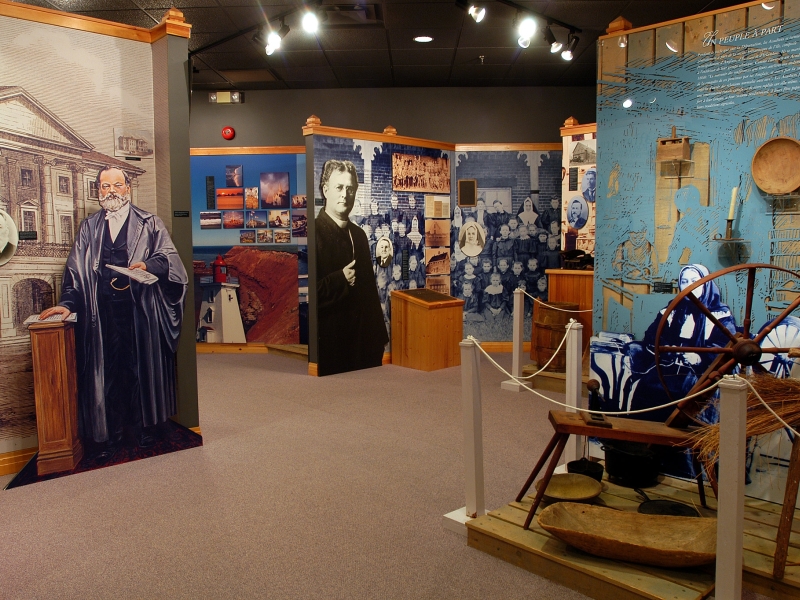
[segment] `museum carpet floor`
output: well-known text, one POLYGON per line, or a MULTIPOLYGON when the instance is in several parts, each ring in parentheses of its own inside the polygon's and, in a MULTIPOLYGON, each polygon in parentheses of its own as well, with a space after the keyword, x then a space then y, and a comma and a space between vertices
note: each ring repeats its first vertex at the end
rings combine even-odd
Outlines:
MULTIPOLYGON (((321 378, 308 377, 303 361, 268 355, 198 355, 202 446, 0 492, 0 598, 254 598, 519 599, 567 600, 584 596, 467 546, 465 538, 442 528, 442 515, 464 505, 460 368, 427 373, 392 366, 321 378)), ((501 374, 482 362, 487 508, 498 508, 513 499, 552 434, 545 415, 551 406, 531 394, 500 391, 501 374)), ((497 356, 508 367, 510 354, 497 356)), ((0 476, 0 487, 11 479, 0 476)))

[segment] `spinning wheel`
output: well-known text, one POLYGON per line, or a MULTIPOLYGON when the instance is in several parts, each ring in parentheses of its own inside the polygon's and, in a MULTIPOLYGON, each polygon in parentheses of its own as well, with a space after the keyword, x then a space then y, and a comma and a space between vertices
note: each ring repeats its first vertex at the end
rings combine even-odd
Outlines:
POLYGON ((713 392, 712 386, 726 374, 730 373, 737 367, 751 367, 760 372, 771 371, 779 376, 773 369, 774 358, 789 352, 791 345, 800 342, 800 320, 789 315, 800 306, 800 295, 796 298, 775 318, 762 327, 754 337, 751 333, 753 300, 757 270, 775 271, 787 274, 793 279, 800 280, 800 274, 784 268, 766 264, 747 264, 729 267, 708 275, 694 282, 681 291, 666 308, 656 331, 654 349, 656 369, 660 381, 671 401, 673 396, 667 386, 661 367, 661 359, 664 353, 683 355, 690 354, 712 354, 716 357, 685 396, 689 396, 706 390, 705 394, 680 402, 666 422, 670 427, 684 427, 694 422, 713 392), (731 333, 692 292, 705 284, 723 276, 742 271, 747 271, 746 302, 741 332, 731 333), (668 323, 670 315, 675 311, 683 300, 687 299, 729 340, 725 346, 699 347, 675 346, 664 346, 659 343, 661 335, 668 323), (771 352, 764 354, 762 346, 771 352))

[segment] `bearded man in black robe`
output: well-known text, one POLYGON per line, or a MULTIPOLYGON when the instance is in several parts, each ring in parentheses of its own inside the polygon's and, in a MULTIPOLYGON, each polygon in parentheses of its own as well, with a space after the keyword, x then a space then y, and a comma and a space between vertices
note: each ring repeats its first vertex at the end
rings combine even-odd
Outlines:
POLYGON ((328 160, 324 165, 320 181, 320 190, 325 201, 324 207, 315 220, 318 320, 318 374, 325 375, 378 366, 382 364, 383 351, 388 338, 375 279, 368 240, 363 230, 349 220, 359 182, 355 166, 351 161, 328 160))
POLYGON ((61 297, 58 305, 42 312, 41 319, 59 313, 65 318, 71 313, 77 313, 76 340, 80 424, 83 438, 106 446, 97 457, 109 459, 124 440, 126 429, 142 448, 154 445, 157 426, 176 413, 175 356, 183 315, 185 294, 188 282, 187 274, 162 220, 130 203, 130 179, 118 167, 105 167, 97 175, 96 182, 102 210, 88 217, 82 222, 65 267, 61 297), (127 271, 153 274, 158 280, 148 284, 123 274, 127 271), (109 264, 121 268, 123 272, 110 269, 109 264))

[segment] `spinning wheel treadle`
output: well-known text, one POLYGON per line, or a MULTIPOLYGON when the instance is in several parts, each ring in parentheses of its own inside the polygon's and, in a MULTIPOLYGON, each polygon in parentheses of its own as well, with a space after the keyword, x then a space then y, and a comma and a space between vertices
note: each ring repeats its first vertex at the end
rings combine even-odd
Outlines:
MULTIPOLYGON (((725 374, 729 374, 738 366, 750 366, 760 372, 767 372, 762 363, 762 343, 800 304, 800 295, 795 299, 774 319, 765 325, 755 336, 751 336, 753 300, 757 269, 784 272, 800 280, 800 274, 784 268, 766 264, 748 264, 734 266, 712 273, 689 285, 678 294, 666 308, 656 331, 654 349, 656 370, 660 381, 671 401, 675 401, 667 385, 660 365, 663 353, 686 354, 716 354, 715 358, 685 396, 701 393, 702 395, 679 402, 666 424, 672 427, 685 427, 696 421, 695 417, 702 411, 706 402, 713 392, 713 387, 725 374), (718 319, 692 292, 706 283, 723 276, 741 271, 747 271, 746 301, 742 332, 732 333, 718 319), (728 338, 728 343, 723 347, 662 346, 659 342, 670 316, 685 298, 691 301, 706 318, 728 338)), ((770 354, 775 355, 789 352, 789 347, 769 347, 770 354)))

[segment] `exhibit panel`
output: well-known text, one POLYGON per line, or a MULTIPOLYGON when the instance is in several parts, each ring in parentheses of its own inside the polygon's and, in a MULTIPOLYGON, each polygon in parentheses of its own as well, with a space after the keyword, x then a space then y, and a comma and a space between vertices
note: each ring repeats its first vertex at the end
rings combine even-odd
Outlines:
POLYGON ((308 326, 307 209, 305 170, 305 148, 301 147, 195 148, 191 149, 192 189, 193 268, 195 303, 196 342, 203 344, 308 344, 308 326))
POLYGON ((450 237, 451 264, 449 273, 450 295, 464 300, 464 335, 473 335, 483 342, 509 342, 512 338, 513 291, 518 288, 526 290, 524 335, 530 340, 533 298, 548 301, 548 280, 544 270, 561 267, 561 144, 477 144, 473 145, 457 145, 455 170, 459 193, 451 210, 450 237), (464 193, 467 185, 471 185, 475 195, 464 193))
MULTIPOLYGON (((659 405, 688 392, 718 355, 708 348, 726 346, 729 336, 744 331, 753 335, 777 325, 760 343, 765 351, 761 365, 776 377, 788 376, 793 362, 784 353, 767 354, 766 349, 795 346, 800 319, 782 314, 797 296, 798 231, 795 223, 798 182, 778 181, 796 170, 797 120, 800 113, 798 57, 800 22, 791 16, 795 4, 775 2, 730 9, 659 27, 617 31, 601 39, 601 88, 597 108, 597 214, 595 254, 594 331, 599 333, 592 343, 592 374, 600 380, 607 410, 636 409, 659 405), (697 287, 693 303, 687 297, 673 309, 658 341, 657 327, 675 293, 710 273, 749 262, 765 265, 749 285, 747 271, 741 269, 697 287), (653 348, 657 345, 688 348, 683 352, 654 357, 653 348), (654 43, 633 44, 649 32, 654 35, 654 43), (628 46, 617 43, 624 35, 628 46)), ((780 501, 791 444, 785 432, 751 440, 747 494, 780 501)), ((679 460, 663 468, 686 476, 693 468, 679 460)), ((715 423, 717 410, 713 404, 696 418, 715 423)), ((670 410, 649 414, 652 421, 668 418, 670 410)))
MULTIPOLYGON (((190 28, 179 11, 168 11, 160 25, 150 30, 0 1, 0 215, 5 220, 0 234, 0 366, 4 374, 0 389, 0 474, 18 472, 38 447, 34 379, 53 382, 65 373, 47 372, 54 366, 46 360, 39 369, 32 361, 28 319, 56 306, 58 320, 67 312, 75 314, 74 336, 63 336, 61 345, 74 345, 78 361, 64 363, 77 369, 79 432, 83 439, 105 444, 109 429, 156 426, 172 416, 186 426, 198 428, 194 357, 179 351, 182 305, 187 296, 184 264, 190 261, 191 231, 172 227, 172 210, 188 208, 188 171, 182 169, 180 153, 188 150, 188 135, 171 134, 175 114, 188 106, 185 77, 176 81, 173 64, 185 65, 190 28), (142 341, 148 338, 157 342, 145 355, 130 349, 130 376, 139 379, 138 393, 131 393, 132 411, 119 417, 103 398, 103 365, 128 356, 124 339, 142 341), (112 278, 126 306, 141 305, 143 312, 117 322, 104 308, 104 286, 112 278), (108 332, 118 326, 127 328, 113 358, 104 356, 88 326, 99 318, 108 332), (176 393, 176 351, 187 380, 176 393), (127 272, 110 278, 108 263, 127 272), (158 306, 168 307, 171 316, 155 315, 158 306), (157 102, 154 96, 155 84, 164 85, 157 102), (115 413, 111 428, 106 418, 108 411, 115 413), (82 291, 96 285, 96 296, 82 291), (82 89, 79 102, 70 90, 82 89), (172 240, 169 229, 181 229, 172 240), (127 267, 139 264, 128 276, 127 267)), ((118 379, 107 370, 105 381, 118 379)), ((71 348, 57 350, 71 357, 71 348)))
POLYGON ((589 255, 594 255, 596 220, 597 160, 597 141, 596 124, 580 125, 575 118, 569 117, 561 129, 563 144, 563 160, 561 176, 563 205, 561 222, 562 242, 562 250, 580 250, 589 255))
POLYGON ((449 228, 430 232, 438 246, 430 246, 426 240, 426 221, 435 218, 445 220, 449 213, 454 188, 451 184, 453 144, 397 136, 391 127, 381 134, 322 127, 313 116, 304 130, 306 137, 308 186, 313 190, 314 205, 309 224, 309 276, 310 322, 309 352, 310 372, 325 375, 382 365, 385 351, 390 353, 391 291, 425 287, 433 276, 439 280, 450 275, 450 251, 449 228))

